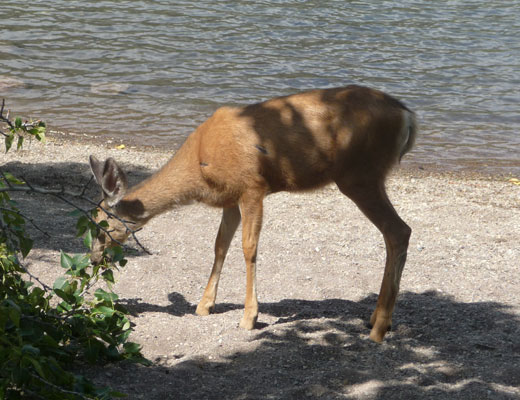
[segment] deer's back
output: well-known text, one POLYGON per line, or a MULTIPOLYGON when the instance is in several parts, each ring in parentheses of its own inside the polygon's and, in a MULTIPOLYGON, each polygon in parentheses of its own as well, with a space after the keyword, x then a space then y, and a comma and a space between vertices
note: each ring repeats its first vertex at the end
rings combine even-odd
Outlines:
POLYGON ((389 169, 399 156, 398 134, 403 127, 403 111, 407 109, 402 103, 381 92, 357 86, 350 86, 345 88, 317 90, 279 98, 240 108, 221 108, 193 133, 199 136, 199 159, 203 176, 210 184, 239 192, 253 185, 264 185, 269 193, 284 190, 307 190, 326 184, 349 171, 365 171, 370 168, 389 169))

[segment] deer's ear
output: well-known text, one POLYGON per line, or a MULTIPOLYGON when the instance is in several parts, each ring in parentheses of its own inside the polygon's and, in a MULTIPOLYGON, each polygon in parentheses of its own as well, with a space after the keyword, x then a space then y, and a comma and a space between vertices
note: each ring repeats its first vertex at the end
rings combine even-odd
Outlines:
POLYGON ((90 155, 89 158, 90 167, 96 181, 99 185, 101 185, 103 173, 103 169, 104 165, 93 155, 90 155))
POLYGON ((96 182, 101 186, 105 200, 109 207, 113 207, 123 198, 126 193, 128 185, 126 176, 124 172, 117 164, 113 158, 108 158, 104 163, 100 162, 97 158, 91 155, 89 158, 90 166, 96 182))

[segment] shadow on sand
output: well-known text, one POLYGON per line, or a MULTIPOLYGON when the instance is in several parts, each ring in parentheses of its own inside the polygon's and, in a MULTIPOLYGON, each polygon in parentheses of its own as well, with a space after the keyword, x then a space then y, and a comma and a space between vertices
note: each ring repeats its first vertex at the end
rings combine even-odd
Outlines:
MULTIPOLYGON (((274 325, 262 325, 253 340, 258 345, 253 351, 232 353, 223 361, 214 361, 204 358, 189 359, 173 366, 161 365, 146 367, 132 365, 110 367, 111 380, 106 382, 126 392, 132 398, 163 399, 299 399, 306 398, 337 399, 341 398, 404 399, 430 398, 435 399, 514 399, 519 394, 511 391, 520 386, 520 320, 508 306, 496 302, 474 303, 461 303, 437 292, 416 293, 406 292, 400 296, 393 331, 380 346, 365 339, 369 329, 358 322, 369 314, 376 299, 374 294, 358 302, 336 299, 320 301, 292 300, 261 304, 259 311, 279 318, 274 325)), ((196 305, 188 303, 179 293, 170 293, 171 306, 159 307, 137 301, 126 301, 132 313, 163 312, 176 316, 194 313, 196 305)), ((226 312, 243 306, 238 304, 219 304, 217 312, 226 312)))

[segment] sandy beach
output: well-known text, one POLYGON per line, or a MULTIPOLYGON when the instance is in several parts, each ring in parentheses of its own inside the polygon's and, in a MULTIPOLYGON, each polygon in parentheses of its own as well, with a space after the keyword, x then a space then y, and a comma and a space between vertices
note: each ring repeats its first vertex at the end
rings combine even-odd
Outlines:
MULTIPOLYGON (((85 368, 82 372, 99 384, 109 384, 134 399, 514 399, 520 398, 520 187, 508 181, 508 177, 494 177, 471 173, 441 173, 405 163, 387 180, 388 192, 398 212, 413 230, 392 329, 381 345, 369 341, 367 323, 375 304, 383 272, 385 253, 382 236, 350 201, 332 185, 314 193, 296 194, 280 193, 267 197, 258 258, 258 287, 260 310, 257 330, 249 331, 238 329, 245 292, 245 267, 240 246, 240 227, 233 241, 223 271, 215 313, 205 318, 193 314, 206 284, 213 260, 213 246, 222 211, 197 204, 176 209, 152 220, 139 234, 139 239, 152 255, 137 251, 128 256, 129 263, 118 275, 115 290, 130 309, 135 330, 130 339, 141 344, 144 355, 154 362, 152 367, 120 364, 85 368)), ((100 160, 111 156, 120 162, 134 184, 162 166, 174 153, 159 149, 116 148, 116 143, 91 142, 81 137, 74 141, 51 137, 46 145, 28 143, 24 150, 0 155, 2 168, 38 186, 80 189, 89 179, 88 155, 95 154, 100 160)), ((60 273, 59 251, 82 252, 81 240, 75 238, 75 220, 67 215, 71 208, 51 197, 30 194, 14 196, 25 214, 31 217, 51 238, 29 227, 36 244, 26 262, 32 273, 51 284, 60 273)), ((93 183, 88 192, 93 197, 99 196, 93 183)))

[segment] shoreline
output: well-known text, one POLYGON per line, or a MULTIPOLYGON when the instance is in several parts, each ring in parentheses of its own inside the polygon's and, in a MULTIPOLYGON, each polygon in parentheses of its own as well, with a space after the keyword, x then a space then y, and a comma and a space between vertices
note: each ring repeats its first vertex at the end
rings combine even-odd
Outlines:
MULTIPOLYGON (((511 172, 505 172, 483 171, 473 165, 460 165, 457 169, 440 167, 431 163, 421 163, 407 160, 408 153, 403 159, 401 163, 393 168, 391 175, 397 174, 416 175, 416 177, 435 176, 440 178, 453 179, 459 179, 496 180, 500 181, 515 178, 520 179, 520 175, 517 175, 511 172)), ((79 146, 87 146, 94 143, 108 150, 113 150, 120 145, 125 145, 124 150, 134 152, 154 153, 173 156, 183 143, 183 141, 173 142, 172 140, 172 145, 165 148, 155 145, 143 145, 137 144, 112 137, 99 136, 82 133, 68 133, 51 130, 47 140, 55 143, 59 145, 72 144, 79 146)))

